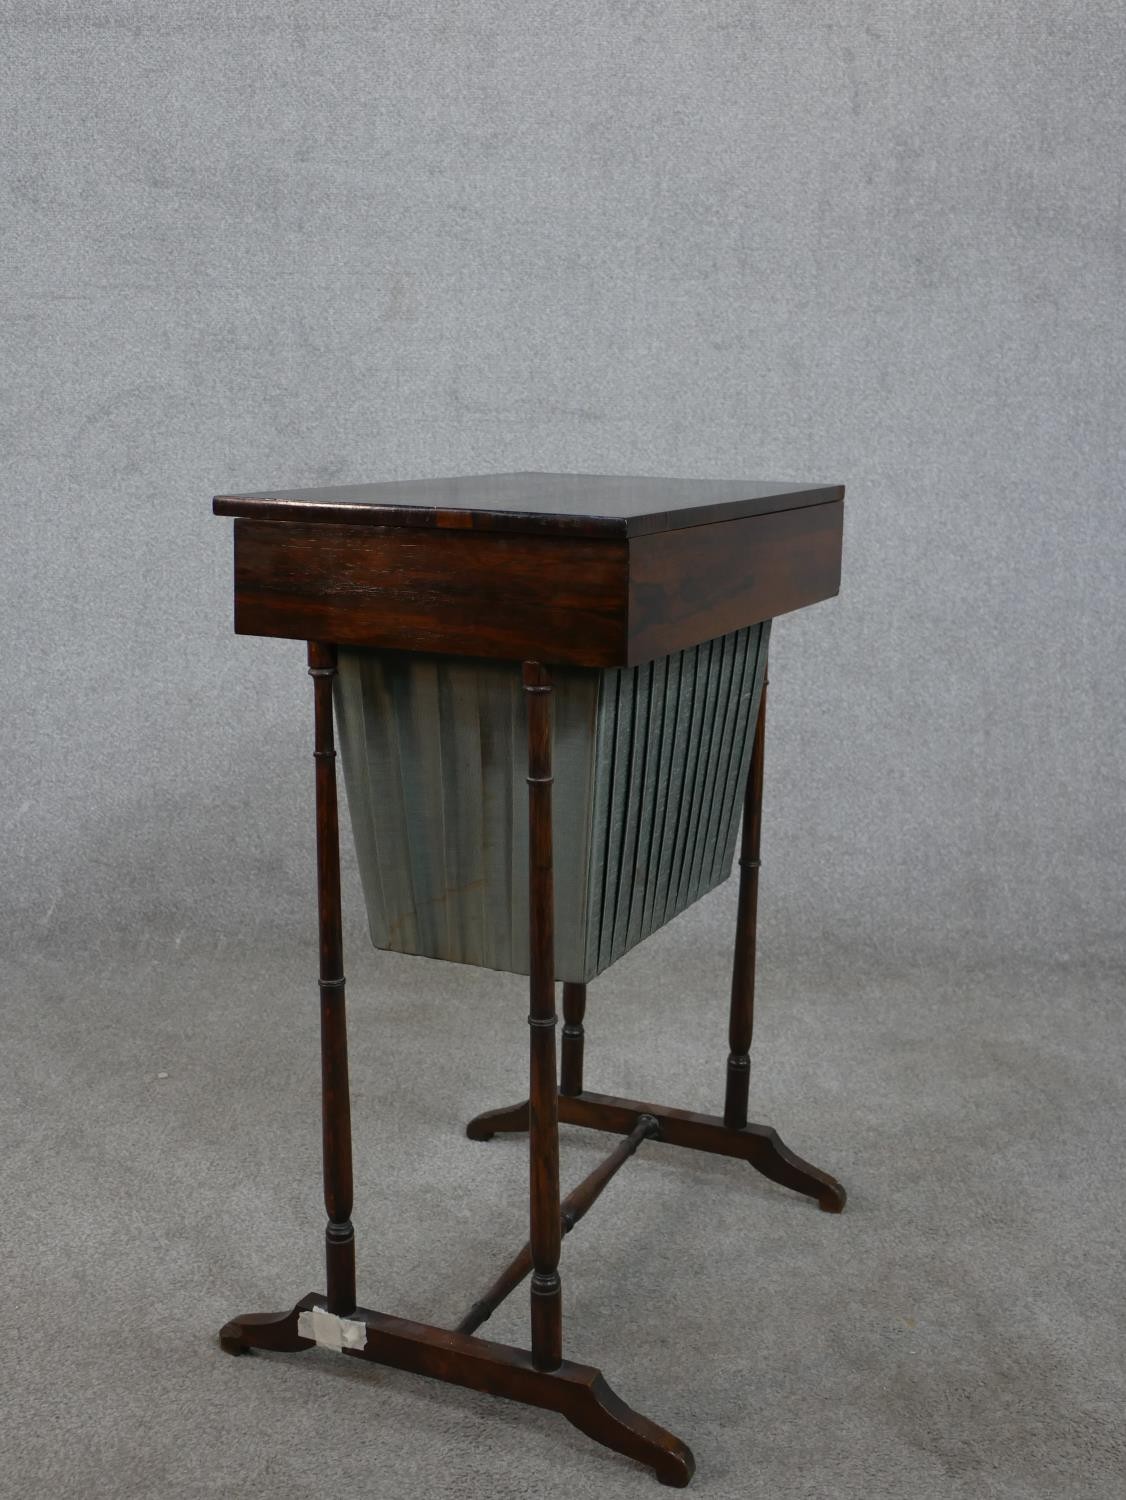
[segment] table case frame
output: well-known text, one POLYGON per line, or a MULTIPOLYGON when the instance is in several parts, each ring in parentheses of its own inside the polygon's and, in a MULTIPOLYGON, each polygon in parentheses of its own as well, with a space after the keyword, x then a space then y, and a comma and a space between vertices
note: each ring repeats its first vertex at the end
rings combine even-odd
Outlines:
MULTIPOLYGON (((415 1322, 357 1305, 333 684, 339 642, 403 648, 404 630, 413 641, 424 599, 400 570, 382 595, 371 579, 413 557, 416 574, 449 573, 449 532, 385 526, 379 513, 358 531, 323 499, 302 502, 298 521, 275 495, 216 499, 216 512, 236 516, 236 629, 301 637, 312 623, 334 623, 333 640, 305 637, 313 681, 326 1290, 305 1295, 286 1311, 244 1314, 226 1323, 219 1337, 226 1352, 297 1351, 318 1346, 557 1412, 599 1442, 650 1467, 662 1484, 684 1486, 695 1465, 688 1445, 617 1397, 597 1368, 563 1359, 560 1241, 646 1138, 744 1161, 771 1180, 813 1199, 824 1212, 841 1212, 847 1195, 839 1182, 793 1153, 771 1127, 748 1122, 767 690, 759 706, 744 803, 723 1114, 711 1115, 591 1092, 584 1081, 585 984, 564 984, 561 1058, 557 1060, 553 925, 551 663, 525 652, 521 672, 526 703, 529 865, 529 1066, 527 1099, 477 1116, 466 1127, 473 1141, 513 1131, 529 1133, 529 1240, 453 1329, 415 1322), (603 1162, 563 1199, 560 1194, 559 1123, 578 1125, 622 1137, 603 1162), (508 1294, 530 1275, 530 1347, 524 1349, 483 1339, 476 1332, 508 1294)), ((536 612, 533 599, 501 625, 466 630, 458 600, 430 603, 426 648, 503 656, 515 645, 555 638, 554 658, 590 665, 623 664, 761 619, 837 591, 843 489, 804 491, 796 508, 710 520, 679 534, 680 548, 661 553, 674 530, 575 537, 562 528, 552 537, 518 535, 515 563, 505 528, 460 553, 477 589, 528 565, 527 545, 543 560, 546 544, 557 543, 565 582, 536 612), (760 565, 757 572, 723 557, 735 524, 760 565), (594 587, 602 602, 592 617, 568 595, 577 587, 589 605, 590 547, 612 549, 595 558, 594 587), (586 628, 560 638, 560 614, 571 612, 586 628), (748 528, 761 534, 758 553, 748 528)))

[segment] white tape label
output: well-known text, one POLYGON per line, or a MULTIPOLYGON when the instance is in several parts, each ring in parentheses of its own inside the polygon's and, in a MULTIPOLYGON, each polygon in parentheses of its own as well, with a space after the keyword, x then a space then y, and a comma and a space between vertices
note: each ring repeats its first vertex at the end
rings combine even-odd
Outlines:
POLYGON ((365 1323, 337 1316, 318 1306, 301 1311, 298 1318, 297 1332, 300 1337, 312 1340, 318 1345, 339 1352, 345 1349, 363 1349, 366 1345, 368 1329, 365 1323))

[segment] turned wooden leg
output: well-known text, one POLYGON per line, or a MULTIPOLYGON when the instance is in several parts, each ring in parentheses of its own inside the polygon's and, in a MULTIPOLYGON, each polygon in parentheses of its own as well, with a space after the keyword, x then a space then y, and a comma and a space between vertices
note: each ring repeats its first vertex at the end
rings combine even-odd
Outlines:
POLYGON ((562 1362, 561 1286, 558 1268, 561 1239, 559 1168, 553 915, 551 684, 549 671, 537 662, 524 663, 523 682, 527 706, 529 817, 529 904, 530 1084, 528 1117, 530 1141, 530 1241, 534 1266, 531 1282, 532 1360, 538 1370, 555 1370, 562 1362))
POLYGON ((650 1467, 664 1485, 687 1485, 695 1466, 690 1450, 674 1435, 623 1403, 595 1368, 562 1361, 559 1257, 562 1232, 580 1219, 618 1169, 658 1127, 648 1116, 637 1122, 617 1149, 560 1204, 552 876, 550 679, 544 667, 530 662, 523 669, 528 711, 530 1028, 530 1099, 515 1109, 530 1135, 530 1241, 462 1323, 475 1328, 531 1269, 531 1352, 356 1306, 351 1151, 340 896, 339 843, 332 709, 336 648, 310 643, 309 666, 315 689, 317 824, 325 1201, 327 1212, 327 1296, 311 1292, 287 1312, 252 1313, 230 1320, 219 1333, 222 1348, 233 1355, 250 1351, 295 1352, 316 1346, 558 1412, 595 1440, 650 1467))
POLYGON ((581 1094, 583 1090, 584 1034, 583 1024, 586 1005, 586 985, 582 983, 563 983, 563 1005, 564 1023, 562 1034, 560 1085, 560 1094, 570 1096, 581 1094))
MULTIPOLYGON (((564 1097, 578 1096, 583 1093, 584 1032, 583 1024, 586 1005, 586 985, 581 983, 563 983, 563 1007, 564 1025, 562 1031, 559 1094, 564 1097)), ((527 1100, 514 1105, 484 1112, 473 1119, 466 1125, 466 1134, 471 1140, 488 1140, 497 1134, 526 1132, 529 1128, 529 1106, 527 1100)))
POLYGON ((736 932, 729 1019, 729 1055, 727 1063, 724 1122, 728 1128, 738 1130, 747 1125, 750 1072, 750 1050, 753 1028, 756 952, 758 886, 759 876, 767 685, 764 679, 754 737, 745 798, 739 863, 740 873, 736 932))
POLYGON ((308 643, 308 669, 314 685, 314 737, 321 1041, 322 1119, 324 1198, 328 1219, 326 1227, 326 1298, 310 1295, 288 1312, 246 1314, 232 1320, 220 1331, 220 1346, 229 1353, 240 1354, 252 1348, 292 1352, 312 1347, 314 1341, 298 1332, 299 1315, 321 1301, 333 1314, 344 1315, 356 1308, 354 1233, 351 1221, 353 1185, 342 934, 338 814, 332 693, 337 656, 334 645, 308 643))
POLYGON ((327 1306, 335 1314, 346 1314, 356 1306, 354 1229, 351 1221, 353 1185, 344 977, 342 963, 342 931, 338 812, 333 716, 333 687, 337 658, 335 646, 310 642, 308 648, 309 672, 314 682, 317 857, 319 927, 324 1201, 328 1217, 326 1229, 327 1306))
MULTIPOLYGON (((557 1104, 558 1116, 563 1122, 627 1135, 644 1115, 656 1117, 663 1142, 742 1159, 772 1181, 816 1200, 824 1212, 841 1212, 846 1202, 846 1191, 836 1179, 794 1154, 770 1126, 748 1123, 750 1052, 753 1031, 757 913, 765 739, 766 687, 764 682, 749 766, 742 829, 738 909, 731 994, 724 1113, 722 1119, 644 1102, 586 1092, 582 1076, 583 1019, 585 1007, 585 985, 564 985, 563 1069, 557 1104)), ((477 1115, 467 1126, 468 1137, 478 1140, 529 1130, 529 1103, 524 1101, 477 1115)))

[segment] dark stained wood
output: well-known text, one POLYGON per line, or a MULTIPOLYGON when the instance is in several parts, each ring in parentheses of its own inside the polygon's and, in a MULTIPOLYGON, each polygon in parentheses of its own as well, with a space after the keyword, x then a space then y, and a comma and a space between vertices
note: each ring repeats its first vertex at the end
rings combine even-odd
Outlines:
POLYGON ((618 666, 650 660, 830 596, 839 589, 843 505, 834 502, 631 539, 603 541, 389 527, 369 528, 240 520, 235 523, 235 629, 241 634, 329 640, 342 644, 590 666, 618 666))
MULTIPOLYGON (((364 1347, 344 1348, 343 1354, 556 1412, 596 1441, 651 1468, 660 1482, 673 1488, 686 1486, 696 1465, 690 1449, 671 1433, 633 1410, 614 1393, 598 1369, 566 1361, 550 1372, 539 1370, 526 1351, 358 1307, 350 1316, 367 1327, 364 1347)), ((325 1299, 311 1293, 286 1314, 255 1314, 231 1320, 221 1332, 222 1347, 233 1354, 257 1348, 293 1352, 313 1346, 296 1332, 300 1313, 325 1304, 325 1299)))
POLYGON ((562 1094, 577 1094, 583 1091, 584 1021, 586 1002, 586 985, 582 983, 563 983, 563 1003, 564 1025, 562 1030, 560 1088, 562 1094))
POLYGON ((622 1402, 596 1369, 562 1361, 560 1283, 557 1269, 562 1232, 575 1224, 640 1141, 658 1130, 654 1119, 638 1119, 632 1132, 561 1206, 559 1192, 553 953, 551 681, 547 668, 527 661, 523 674, 528 716, 530 1023, 530 1099, 524 1114, 530 1133, 530 1239, 519 1279, 532 1269, 532 1350, 527 1352, 356 1307, 350 1121, 340 895, 339 839, 332 696, 337 657, 335 645, 309 642, 307 659, 314 684, 318 896, 321 994, 324 1175, 327 1228, 327 1297, 309 1294, 288 1313, 253 1313, 230 1320, 220 1331, 221 1348, 235 1355, 258 1349, 293 1353, 313 1346, 314 1341, 298 1331, 301 1314, 319 1307, 366 1329, 363 1347, 347 1347, 341 1352, 558 1412, 594 1439, 651 1467, 662 1484, 686 1486, 695 1467, 687 1445, 622 1402))
POLYGON ((630 589, 628 662, 635 665, 836 595, 839 591, 844 503, 836 502, 638 538, 629 544, 630 589))
MULTIPOLYGON (((635 1153, 643 1140, 659 1136, 658 1122, 650 1116, 641 1116, 634 1128, 581 1183, 564 1198, 561 1204, 561 1226, 563 1235, 568 1234, 583 1217, 618 1171, 635 1153)), ((483 1324, 533 1269, 532 1246, 527 1242, 505 1268, 482 1297, 476 1301, 456 1326, 457 1333, 471 1334, 483 1324)))
POLYGON ((717 1117, 586 1092, 582 1097, 560 1100, 560 1121, 625 1135, 642 1114, 657 1118, 662 1142, 744 1160, 772 1181, 817 1200, 820 1208, 829 1212, 840 1212, 846 1204, 846 1191, 838 1181, 792 1152, 772 1127, 751 1123, 738 1130, 730 1129, 717 1117))
POLYGON ((364 529, 335 525, 293 525, 243 520, 235 524, 235 630, 241 634, 332 640, 344 644, 521 660, 533 656, 559 663, 608 664, 624 656, 628 557, 625 543, 387 528, 364 529))
POLYGON ((356 1303, 354 1228, 351 1222, 353 1184, 344 974, 343 970, 338 817, 332 687, 338 657, 334 646, 309 642, 308 669, 314 684, 315 730, 317 882, 318 887, 322 1072, 322 1119, 324 1198, 327 1213, 326 1244, 328 1306, 336 1314, 349 1313, 356 1303))
POLYGON ((297 1332, 297 1318, 302 1309, 313 1304, 315 1297, 310 1295, 289 1311, 245 1314, 231 1320, 220 1329, 219 1342, 224 1351, 235 1356, 250 1353, 252 1349, 291 1353, 314 1347, 314 1341, 300 1336, 297 1332))
MULTIPOLYGON (((559 1096, 559 1122, 627 1136, 641 1117, 649 1115, 656 1119, 664 1143, 743 1160, 772 1181, 818 1201, 819 1207, 828 1212, 841 1212, 847 1197, 844 1187, 835 1179, 793 1153, 772 1127, 751 1123, 738 1130, 729 1128, 721 1118, 623 1098, 586 1092, 578 1096, 559 1096)), ((526 1131, 529 1107, 526 1101, 480 1114, 465 1129, 470 1139, 487 1140, 498 1134, 526 1131)))
POLYGON ((552 822, 552 729, 550 673, 539 663, 528 661, 523 665, 523 684, 527 710, 528 765, 529 965, 530 1091, 529 1095, 530 1239, 533 1267, 531 1282, 531 1337, 533 1362, 538 1370, 554 1370, 562 1361, 561 1285, 558 1270, 561 1235, 555 1030, 554 921, 552 822))
POLYGON ((764 678, 745 795, 739 864, 739 891, 729 1019, 729 1053, 726 1078, 724 1122, 729 1128, 738 1130, 747 1125, 750 1072, 750 1051, 753 1029, 756 957, 758 887, 759 882, 767 691, 767 683, 764 678))
MULTIPOLYGON (((485 1111, 471 1119, 465 1127, 465 1134, 469 1139, 477 1141, 489 1141, 499 1134, 522 1133, 529 1129, 529 1104, 526 1099, 511 1105, 485 1111)), ((560 1095, 560 1110, 564 1107, 564 1096, 560 1095)))
POLYGON ((724 1119, 585 1091, 583 1083, 585 985, 564 985, 563 1077, 557 1082, 553 917, 551 663, 617 667, 656 658, 837 593, 843 516, 842 487, 546 475, 512 475, 216 498, 216 512, 235 516, 235 621, 238 632, 307 640, 314 695, 327 1297, 311 1294, 288 1313, 251 1314, 228 1322, 219 1336, 226 1351, 298 1351, 315 1345, 297 1330, 302 1312, 323 1307, 362 1333, 347 1354, 555 1411, 603 1444, 649 1465, 664 1484, 685 1485, 695 1465, 685 1444, 621 1402, 597 1370, 562 1359, 560 1241, 645 1138, 744 1160, 764 1175, 838 1213, 846 1201, 842 1185, 790 1151, 772 1128, 747 1123, 766 695, 757 725, 745 806, 724 1119), (474 1139, 529 1131, 530 1230, 528 1243, 454 1332, 356 1307, 352 1171, 332 686, 339 643, 523 661, 528 737, 529 837, 529 1099, 471 1120, 466 1132, 474 1139), (559 1121, 624 1137, 603 1163, 559 1203, 559 1121), (468 1335, 531 1271, 531 1350, 518 1350, 468 1335))
POLYGON ((785 482, 572 474, 510 473, 256 492, 252 494, 215 496, 214 513, 263 520, 486 531, 621 539, 842 499, 841 485, 798 485, 785 482))

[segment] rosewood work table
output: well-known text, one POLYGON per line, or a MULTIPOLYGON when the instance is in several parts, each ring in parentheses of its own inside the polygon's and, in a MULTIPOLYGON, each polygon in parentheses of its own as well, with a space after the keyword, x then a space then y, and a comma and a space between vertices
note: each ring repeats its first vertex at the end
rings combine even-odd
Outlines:
POLYGON ((791 1152, 772 1128, 748 1121, 768 642, 772 618, 837 594, 840 571, 844 487, 574 475, 512 474, 217 496, 215 513, 234 517, 235 631, 306 641, 314 698, 326 1287, 283 1312, 243 1314, 221 1329, 221 1347, 234 1354, 322 1347, 558 1412, 594 1439, 649 1466, 665 1485, 687 1485, 695 1462, 683 1441, 624 1404, 596 1368, 563 1359, 560 1242, 646 1138, 738 1159, 832 1213, 844 1208, 845 1189, 791 1152), (470 1139, 527 1131, 530 1144, 530 1239, 452 1330, 357 1305, 336 770, 338 733, 371 936, 376 946, 529 975, 530 1067, 526 1099, 469 1121, 470 1139), (716 1116, 590 1092, 582 1075, 587 982, 729 875, 738 845, 739 887, 723 1114, 716 1116), (602 1164, 560 1198, 559 1122, 621 1137, 602 1164), (504 1298, 530 1275, 530 1348, 488 1342, 477 1333, 504 1298), (561 1069, 556 1073, 556 982, 563 982, 561 1069))

